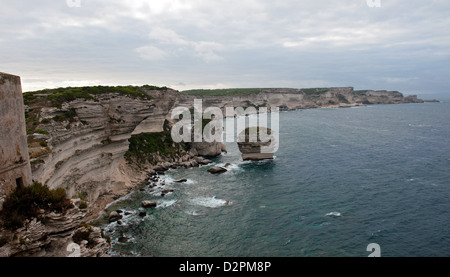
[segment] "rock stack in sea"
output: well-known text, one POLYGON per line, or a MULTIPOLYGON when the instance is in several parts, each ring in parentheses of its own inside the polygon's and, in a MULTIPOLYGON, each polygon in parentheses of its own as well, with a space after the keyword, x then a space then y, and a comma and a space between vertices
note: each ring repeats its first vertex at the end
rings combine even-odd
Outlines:
POLYGON ((262 127, 250 127, 252 128, 247 128, 239 134, 238 139, 238 145, 239 149, 242 154, 242 160, 248 160, 255 161, 267 159, 273 159, 274 154, 273 152, 275 139, 272 135, 272 130, 268 128, 262 127), (252 134, 254 137, 252 140, 252 134))

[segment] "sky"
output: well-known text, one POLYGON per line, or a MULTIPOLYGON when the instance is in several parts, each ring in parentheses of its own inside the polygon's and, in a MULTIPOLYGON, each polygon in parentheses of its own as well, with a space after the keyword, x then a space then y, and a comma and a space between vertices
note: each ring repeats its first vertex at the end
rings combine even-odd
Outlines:
POLYGON ((450 1, 446 0, 318 0, 310 1, 288 0, 276 1, 254 0, 132 0, 125 1, 105 0, 56 0, 14 1, 0 0, 0 71, 21 76, 23 91, 72 86, 103 85, 149 85, 167 86, 178 90, 243 87, 286 87, 295 88, 351 86, 357 89, 374 89, 397 90, 407 95, 416 94, 424 98, 450 98, 450 1))

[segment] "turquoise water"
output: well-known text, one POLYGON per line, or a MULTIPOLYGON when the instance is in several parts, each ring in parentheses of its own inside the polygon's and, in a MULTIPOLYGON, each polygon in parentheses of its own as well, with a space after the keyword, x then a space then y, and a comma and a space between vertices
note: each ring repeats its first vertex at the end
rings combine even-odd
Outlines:
POLYGON ((207 172, 208 166, 191 169, 177 169, 166 172, 164 189, 175 190, 162 198, 158 188, 135 192, 111 205, 109 210, 122 209, 133 213, 123 218, 123 225, 105 223, 101 225, 113 241, 112 256, 180 256, 207 257, 322 256, 369 256, 366 248, 369 243, 379 243, 382 256, 450 256, 450 103, 425 103, 420 104, 380 105, 341 109, 316 109, 285 112, 280 114, 280 146, 275 159, 261 162, 242 162, 236 143, 227 143, 228 153, 214 159, 215 165, 231 164, 229 171, 218 176, 207 172), (142 218, 137 215, 142 200, 153 200, 159 203, 158 208, 146 210, 147 216, 142 218), (178 184, 170 182, 182 178, 188 179, 187 183, 178 184), (129 238, 128 242, 117 242, 120 236, 129 238))

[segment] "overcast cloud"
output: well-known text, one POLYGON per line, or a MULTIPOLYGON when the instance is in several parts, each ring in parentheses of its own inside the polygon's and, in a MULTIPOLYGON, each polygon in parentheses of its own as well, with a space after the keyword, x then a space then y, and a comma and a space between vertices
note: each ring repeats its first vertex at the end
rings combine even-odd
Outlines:
POLYGON ((148 84, 167 86, 177 89, 239 87, 312 87, 353 86, 357 89, 377 89, 398 90, 408 94, 418 94, 424 97, 449 96, 450 56, 450 0, 425 1, 381 0, 381 7, 370 8, 367 0, 315 1, 284 0, 280 1, 234 0, 159 0, 151 1, 79 0, 80 7, 72 7, 76 0, 0 1, 0 71, 22 76, 23 91, 66 86, 148 84))

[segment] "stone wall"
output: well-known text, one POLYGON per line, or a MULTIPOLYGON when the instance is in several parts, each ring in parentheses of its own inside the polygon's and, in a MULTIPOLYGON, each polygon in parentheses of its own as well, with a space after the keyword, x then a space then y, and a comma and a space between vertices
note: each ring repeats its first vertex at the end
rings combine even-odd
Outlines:
POLYGON ((0 73, 0 210, 6 197, 12 191, 19 185, 29 185, 32 181, 27 142, 25 122, 24 107, 20 77, 3 73, 0 73))

